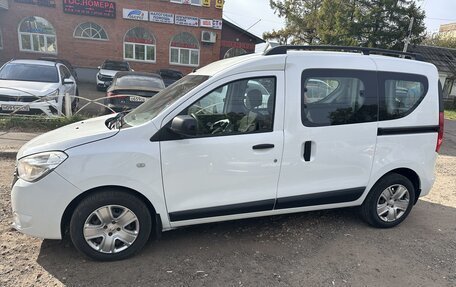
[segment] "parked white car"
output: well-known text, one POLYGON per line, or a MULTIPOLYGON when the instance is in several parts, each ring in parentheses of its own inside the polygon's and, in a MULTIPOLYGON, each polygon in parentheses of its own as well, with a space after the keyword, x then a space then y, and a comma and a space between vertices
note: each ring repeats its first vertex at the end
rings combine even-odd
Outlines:
POLYGON ((78 99, 73 96, 78 96, 78 89, 75 79, 66 66, 60 63, 38 60, 12 60, 3 65, 0 70, 0 97, 1 113, 6 113, 44 115, 51 116, 64 114, 65 98, 64 96, 67 92, 71 98, 73 112, 77 107, 78 99))
POLYGON ((434 166, 443 135, 443 112, 441 91, 436 66, 419 61, 371 54, 369 49, 358 49, 363 53, 308 51, 296 51, 307 47, 277 47, 262 55, 250 55, 227 59, 209 65, 181 79, 126 115, 106 116, 73 124, 39 136, 22 147, 17 156, 17 171, 12 190, 12 203, 15 228, 24 233, 42 238, 59 239, 68 231, 76 248, 88 256, 98 260, 116 260, 130 256, 142 248, 152 234, 188 225, 333 208, 360 206, 362 217, 371 225, 383 228, 394 227, 405 219, 420 196, 428 194, 434 182, 434 166), (322 86, 308 100, 309 86, 322 86))
POLYGON ((112 82, 115 75, 120 71, 133 71, 130 66, 128 62, 124 61, 120 61, 106 60, 102 65, 98 67, 98 72, 96 76, 97 90, 101 91, 105 91, 109 86, 112 82))

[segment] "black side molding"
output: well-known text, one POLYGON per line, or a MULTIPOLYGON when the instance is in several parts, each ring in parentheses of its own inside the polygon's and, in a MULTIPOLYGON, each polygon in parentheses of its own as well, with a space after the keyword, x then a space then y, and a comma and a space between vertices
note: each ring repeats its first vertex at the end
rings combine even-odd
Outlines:
POLYGON ((437 125, 435 126, 420 126, 408 127, 382 128, 378 128, 377 136, 396 135, 414 134, 427 133, 438 133, 439 131, 439 126, 437 125))
POLYGON ((366 187, 358 187, 360 188, 355 188, 340 190, 325 192, 309 194, 280 198, 278 198, 276 204, 275 209, 283 209, 301 207, 320 205, 329 204, 349 202, 354 201, 360 198, 365 191, 366 187))
POLYGON ((177 221, 197 219, 211 217, 231 215, 264 211, 269 211, 273 209, 275 201, 275 199, 266 200, 244 203, 213 207, 182 211, 174 212, 169 213, 170 221, 177 221))
POLYGON ((271 211, 274 209, 281 209, 302 207, 328 204, 341 203, 354 201, 360 198, 367 187, 355 188, 309 194, 281 198, 264 200, 252 202, 213 207, 173 212, 169 213, 170 220, 171 222, 204 218, 248 213, 266 211, 271 211))

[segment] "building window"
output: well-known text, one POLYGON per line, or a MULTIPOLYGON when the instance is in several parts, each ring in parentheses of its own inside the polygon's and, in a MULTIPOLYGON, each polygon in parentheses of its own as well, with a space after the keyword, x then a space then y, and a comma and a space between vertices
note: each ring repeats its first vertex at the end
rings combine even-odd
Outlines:
POLYGON ((200 50, 198 40, 191 34, 187 32, 183 32, 173 37, 170 46, 170 64, 189 66, 199 66, 200 50))
POLYGON ((239 56, 247 54, 247 51, 241 48, 231 48, 225 53, 224 57, 225 59, 228 58, 239 56))
POLYGON ((55 29, 53 27, 46 19, 39 17, 33 16, 23 19, 19 26, 19 42, 21 51, 55 54, 57 53, 57 46, 55 29))
POLYGON ((199 6, 203 5, 201 4, 202 0, 171 0, 169 1, 173 3, 184 4, 189 4, 199 6))
POLYGON ((108 40, 108 37, 106 32, 102 27, 97 24, 90 22, 84 22, 86 23, 82 23, 77 26, 74 32, 74 36, 75 38, 79 38, 95 40, 108 40))
POLYGON ((154 63, 156 60, 156 44, 154 36, 147 30, 143 28, 137 27, 128 31, 125 36, 124 41, 124 59, 129 60, 150 62, 154 63))

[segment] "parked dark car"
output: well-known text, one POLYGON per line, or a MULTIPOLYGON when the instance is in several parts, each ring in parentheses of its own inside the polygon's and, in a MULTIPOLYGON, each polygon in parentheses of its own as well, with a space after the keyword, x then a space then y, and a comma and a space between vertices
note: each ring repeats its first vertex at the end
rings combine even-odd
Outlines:
POLYGON ((137 107, 166 87, 160 75, 152 73, 136 72, 117 72, 110 86, 107 91, 107 96, 106 105, 109 107, 106 112, 111 113, 113 109, 116 112, 126 111, 137 107))
POLYGON ((183 77, 183 73, 182 72, 170 69, 161 69, 156 72, 162 77, 166 87, 170 85, 183 77))
POLYGON ((47 57, 40 57, 39 60, 49 61, 51 62, 60 63, 66 66, 69 70, 72 75, 75 79, 77 82, 78 80, 78 76, 76 71, 69 61, 67 61, 67 60, 49 56, 45 56, 47 57))

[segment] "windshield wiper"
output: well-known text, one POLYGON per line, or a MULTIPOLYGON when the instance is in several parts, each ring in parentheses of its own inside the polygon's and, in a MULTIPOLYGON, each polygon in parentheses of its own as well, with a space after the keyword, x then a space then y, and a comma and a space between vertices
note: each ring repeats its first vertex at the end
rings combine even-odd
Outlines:
POLYGON ((105 123, 106 125, 109 129, 118 128, 120 129, 122 127, 123 123, 123 119, 126 114, 126 112, 120 112, 114 117, 107 119, 105 123))

